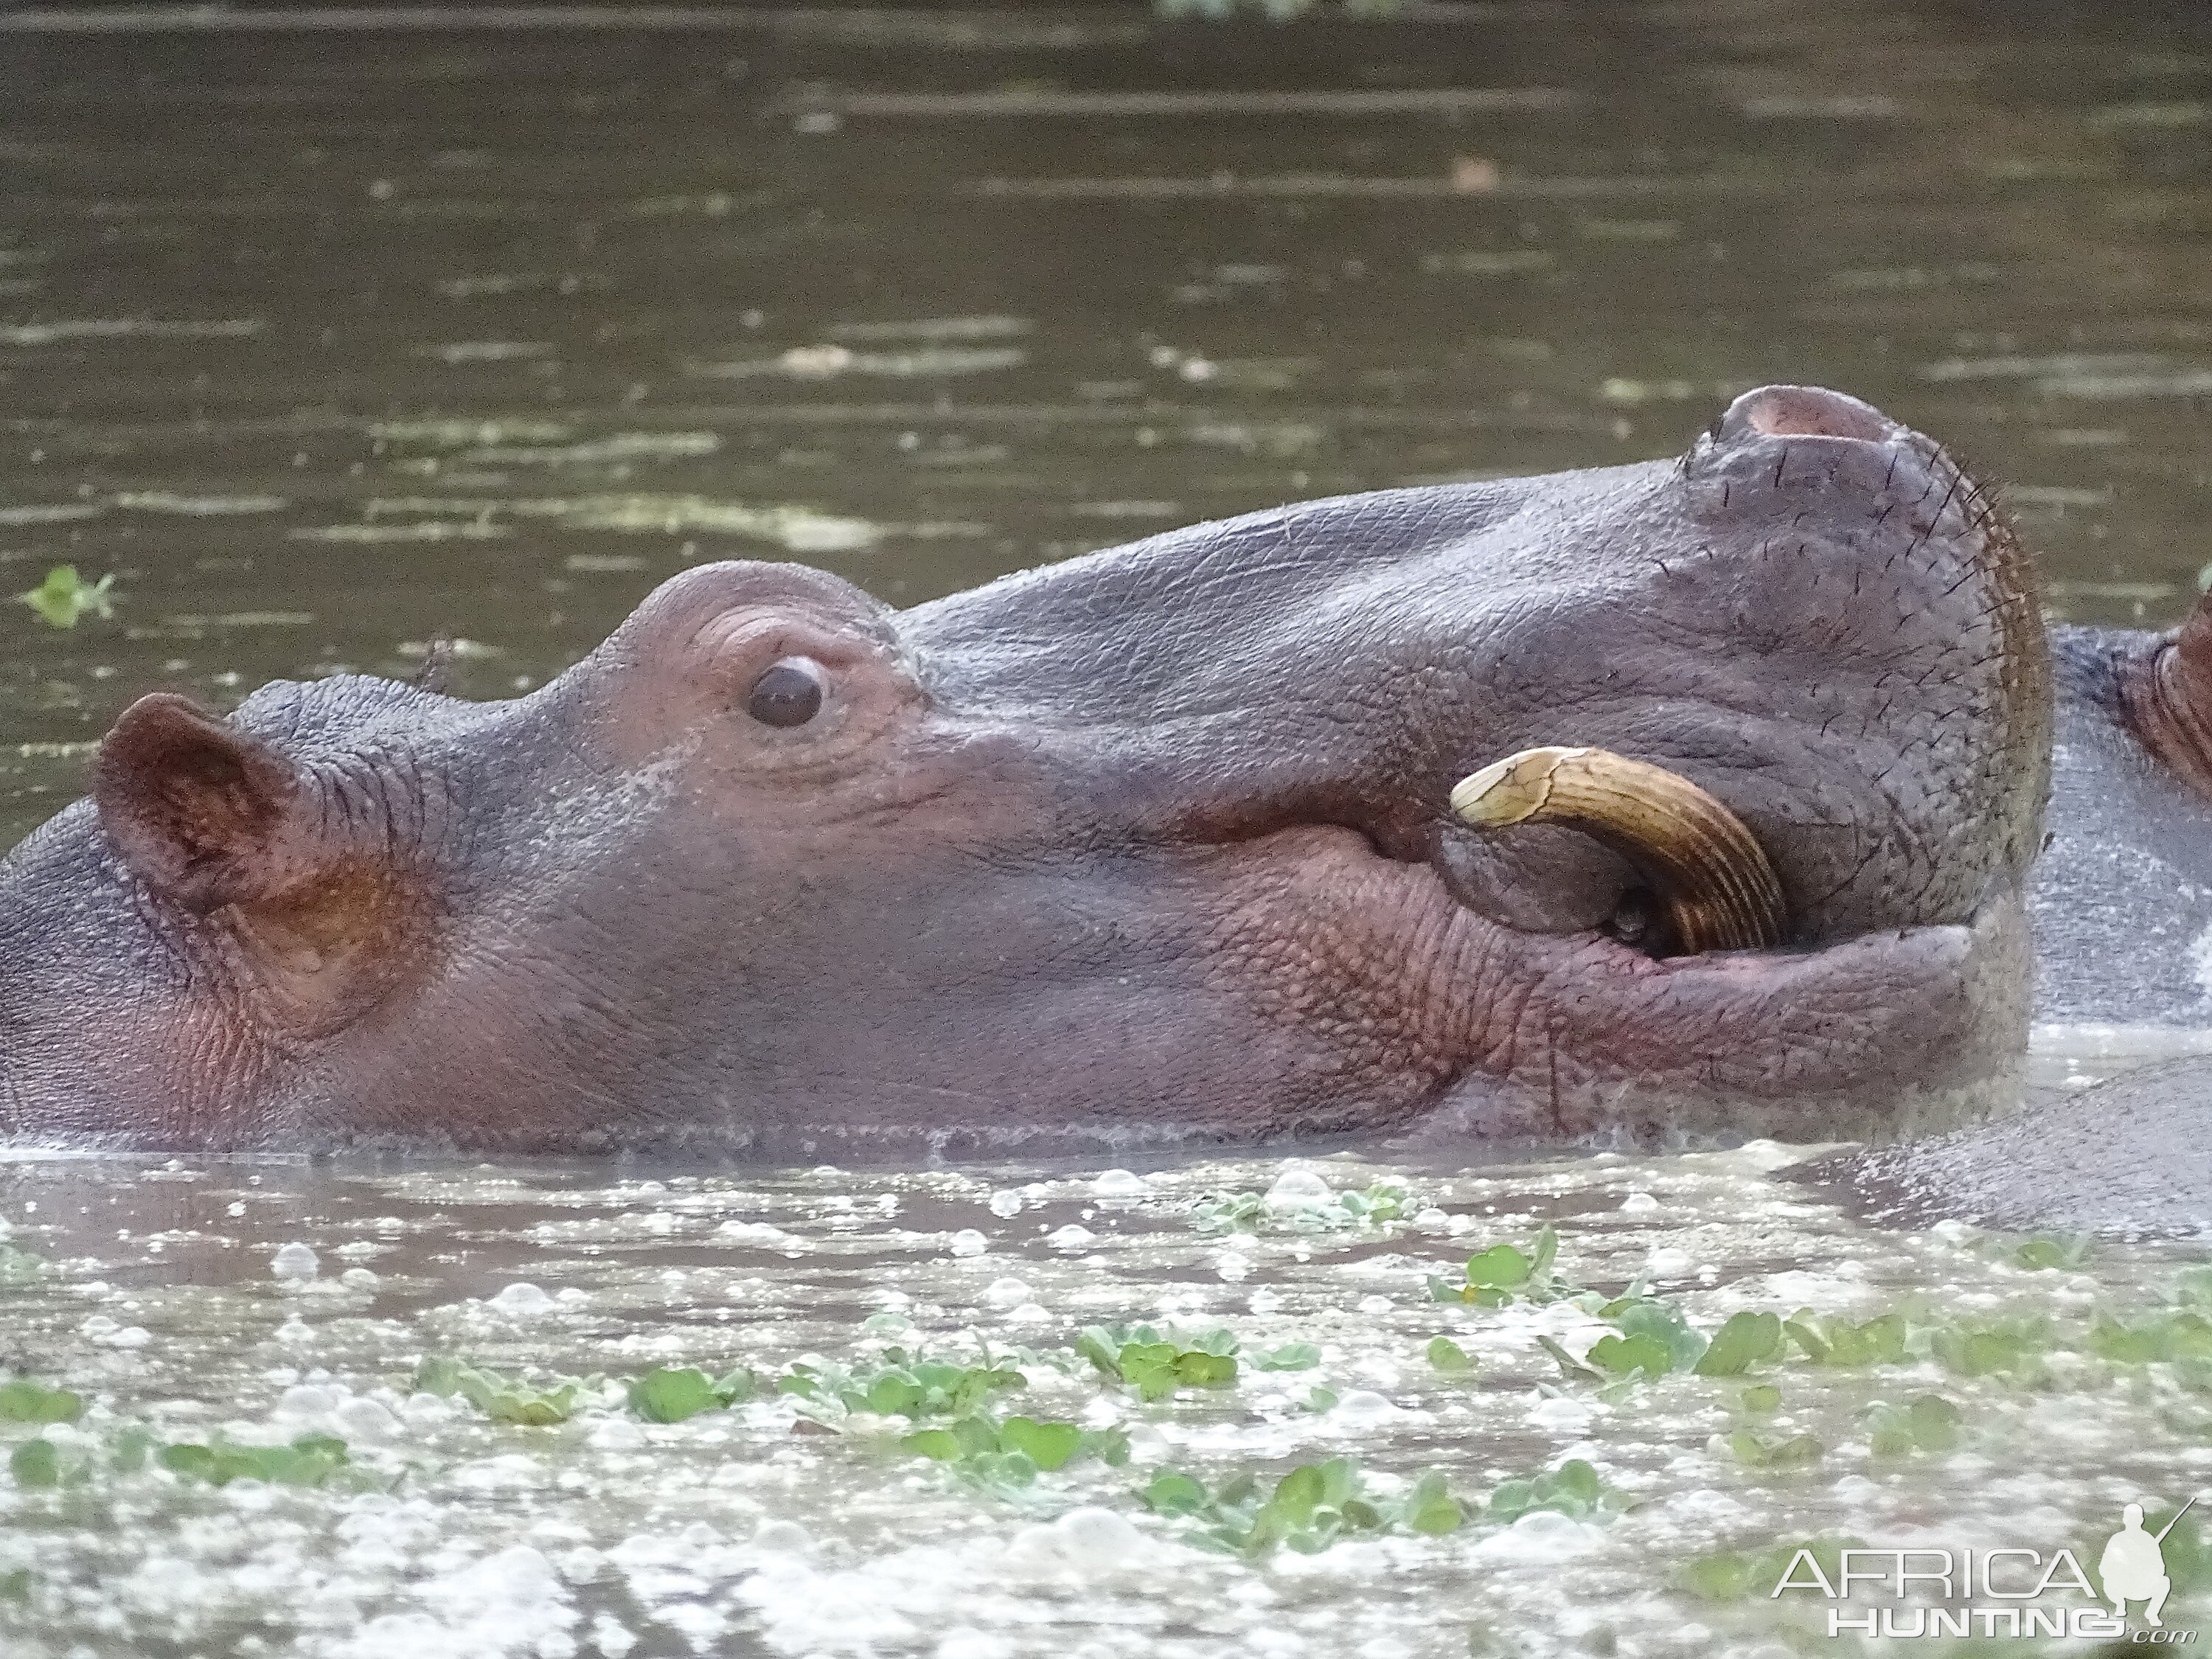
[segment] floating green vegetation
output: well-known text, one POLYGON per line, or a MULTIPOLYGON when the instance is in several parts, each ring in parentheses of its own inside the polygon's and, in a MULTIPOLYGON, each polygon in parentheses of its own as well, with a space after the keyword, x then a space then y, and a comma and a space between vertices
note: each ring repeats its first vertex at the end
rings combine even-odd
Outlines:
POLYGON ((899 1443, 905 1449, 947 1465, 962 1477, 987 1488, 1016 1489, 1031 1485, 1040 1472, 1056 1472, 1078 1459, 1091 1458, 1113 1468, 1126 1464, 1129 1455, 1128 1436, 1120 1429, 1087 1430, 1072 1423, 1013 1416, 997 1422, 981 1413, 961 1417, 946 1426, 921 1429, 903 1436, 899 1443))
POLYGON ((1784 1334, 1817 1365, 1845 1368, 1905 1363, 1911 1324, 1904 1313, 1892 1312, 1857 1324, 1819 1316, 1808 1309, 1800 1309, 1784 1322, 1784 1334))
POLYGON ((89 584, 83 580, 75 565, 62 565, 51 568, 40 586, 15 596, 18 601, 30 607, 47 625, 58 629, 74 629, 88 611, 104 620, 112 617, 111 590, 114 577, 111 573, 89 584))
POLYGON ((1966 1377, 2001 1375, 2021 1382, 2034 1382, 2043 1376, 2045 1353, 2052 1345, 2049 1322, 2038 1316, 2012 1319, 1986 1327, 1936 1328, 1929 1334, 1929 1352, 1946 1369, 1966 1377))
POLYGON ((2093 1239, 2087 1235, 2036 1236, 2021 1242, 2010 1252, 2014 1265, 2031 1270, 2062 1269, 2077 1270, 2083 1267, 2092 1255, 2093 1239))
POLYGON ((81 1395, 64 1389, 48 1389, 29 1381, 19 1379, 0 1386, 0 1420, 33 1424, 74 1423, 82 1417, 84 1407, 81 1395))
POLYGON ((1729 1448, 1740 1462, 1749 1468, 1782 1469, 1806 1467, 1820 1460, 1826 1448, 1810 1434, 1767 1435, 1747 1426, 1735 1429, 1728 1437, 1729 1448))
POLYGON ((2194 1311, 2169 1310, 2154 1312, 2136 1322, 2123 1322, 2100 1311, 2094 1319, 2085 1344, 2089 1352, 2112 1362, 2134 1364, 2162 1361, 2184 1363, 2196 1368, 2212 1362, 2212 1322, 2194 1311))
POLYGON ((659 1367, 630 1382, 626 1397, 629 1410, 652 1421, 663 1424, 678 1423, 710 1410, 724 1410, 754 1398, 759 1389, 758 1379, 751 1370, 740 1367, 717 1379, 694 1367, 659 1367))
POLYGON ((1443 1475, 1432 1470, 1413 1481, 1401 1497, 1385 1498, 1368 1493, 1362 1473, 1352 1460, 1339 1457, 1319 1464, 1297 1466, 1279 1479, 1263 1498, 1259 1476, 1243 1471, 1211 1491, 1195 1476, 1165 1469, 1156 1474, 1140 1493, 1147 1507, 1165 1516, 1195 1522, 1185 1541, 1215 1553, 1257 1558, 1282 1545, 1302 1553, 1316 1553, 1341 1538, 1395 1530, 1437 1536, 1456 1531, 1465 1520, 1464 1507, 1449 1493, 1443 1475))
POLYGON ((1538 1510, 1552 1511, 1578 1519, 1627 1507, 1626 1499, 1604 1482, 1592 1464, 1582 1459, 1568 1459, 1556 1469, 1534 1477, 1511 1479, 1500 1483, 1489 1498, 1485 1514, 1492 1520, 1509 1523, 1538 1510))
POLYGON ((1477 1362, 1448 1335, 1439 1334, 1431 1340, 1425 1351, 1430 1366, 1439 1373, 1449 1376, 1465 1376, 1474 1373, 1477 1362))
POLYGON ((1957 1405, 1942 1395, 1930 1394, 1919 1396, 1903 1407, 1877 1401, 1867 1412, 1871 1453, 1878 1458, 1899 1458, 1954 1449, 1963 1417, 1957 1405))
POLYGON ((885 1352, 879 1364, 855 1371, 829 1364, 794 1364, 775 1380, 775 1391, 847 1411, 916 1418, 963 1415, 976 1412, 993 1396, 1002 1391, 1026 1387, 1027 1380, 1022 1371, 993 1360, 986 1349, 980 1364, 966 1365, 923 1358, 896 1346, 885 1352))
POLYGON ((298 1437, 286 1445, 261 1447, 238 1446, 218 1440, 209 1444, 183 1443, 164 1446, 155 1456, 159 1465, 176 1474, 220 1487, 242 1478, 296 1487, 319 1487, 326 1484, 350 1462, 345 1441, 334 1437, 310 1434, 298 1437))
MULTIPOLYGON (((1087 1328, 1079 1338, 1075 1351, 1109 1378, 1134 1389, 1146 1402, 1164 1401, 1182 1388, 1217 1389, 1232 1385, 1238 1376, 1237 1340, 1225 1328, 1187 1336, 1145 1325, 1087 1328)), ((1295 1364, 1283 1364, 1272 1369, 1298 1369, 1295 1364)))
POLYGON ((1585 1363, 1613 1376, 1625 1378, 1638 1375, 1652 1377, 1694 1370, 1709 1347, 1709 1340, 1694 1328, 1677 1308, 1657 1298, 1632 1294, 1613 1299, 1596 1310, 1599 1317, 1619 1327, 1619 1333, 1599 1338, 1585 1356, 1585 1363))
POLYGON ((1265 1194, 1251 1190, 1212 1193, 1200 1199, 1194 1206, 1194 1223, 1202 1233, 1259 1233, 1264 1231, 1320 1232, 1379 1226, 1406 1218, 1411 1207, 1405 1187, 1397 1182, 1381 1181, 1358 1190, 1331 1191, 1317 1181, 1312 1190, 1285 1195, 1279 1187, 1265 1194))
POLYGON ((242 1479, 298 1487, 321 1487, 343 1471, 357 1480, 366 1481, 366 1473, 350 1469, 347 1443, 332 1436, 305 1434, 283 1445, 240 1446, 218 1438, 207 1443, 162 1443, 143 1428, 131 1428, 114 1438, 103 1460, 92 1446, 81 1441, 61 1445, 42 1437, 19 1443, 9 1458, 9 1473, 17 1484, 26 1488, 47 1489, 83 1483, 103 1464, 116 1474, 135 1474, 151 1462, 179 1477, 220 1487, 242 1479))
POLYGON ((526 1426, 548 1426, 568 1420, 594 1386, 582 1379, 560 1378, 543 1388, 475 1366, 450 1356, 430 1356, 419 1363, 413 1378, 414 1389, 446 1398, 459 1396, 495 1420, 526 1426))
POLYGON ((1559 1279, 1554 1270, 1559 1242, 1556 1231, 1547 1224, 1526 1251, 1506 1243, 1492 1245, 1468 1258, 1460 1283, 1433 1275, 1427 1282, 1434 1301, 1470 1303, 1486 1307, 1503 1307, 1517 1299, 1538 1303, 1557 1302, 1582 1293, 1579 1289, 1559 1279))

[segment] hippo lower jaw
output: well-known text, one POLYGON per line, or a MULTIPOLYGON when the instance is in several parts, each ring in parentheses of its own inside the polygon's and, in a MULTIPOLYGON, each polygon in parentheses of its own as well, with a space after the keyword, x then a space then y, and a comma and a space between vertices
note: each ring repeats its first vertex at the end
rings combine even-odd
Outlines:
POLYGON ((1294 949, 1310 952, 1305 984, 1331 987, 1328 997, 1280 1004, 1283 1017, 1338 1034, 1343 1071, 1324 1108, 1255 1127, 1317 1133, 1420 1121, 1423 1136, 1555 1145, 1675 1144, 1761 1137, 1795 1140, 1896 1138, 1976 1118, 2014 1095, 2028 1027, 2032 978, 2024 909, 2017 890, 2005 884, 1963 922, 1889 928, 1806 945, 1657 957, 1598 929, 1555 933, 1518 927, 1466 907, 1435 867, 1385 856, 1365 835, 1329 825, 1286 829, 1228 852, 1259 866, 1232 903, 1223 961, 1240 975, 1294 949))

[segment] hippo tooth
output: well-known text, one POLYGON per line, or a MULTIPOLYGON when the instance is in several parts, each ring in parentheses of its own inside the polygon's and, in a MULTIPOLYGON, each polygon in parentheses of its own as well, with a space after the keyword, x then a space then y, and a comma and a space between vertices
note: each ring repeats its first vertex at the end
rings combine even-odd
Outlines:
POLYGON ((1641 870, 1661 896, 1680 952, 1773 947, 1783 939, 1788 915, 1778 878, 1758 841, 1734 813, 1697 785, 1662 768, 1596 748, 1541 747, 1520 751, 1464 778, 1450 793, 1453 815, 1476 830, 1492 831, 1525 823, 1553 822, 1580 828, 1613 846, 1641 870))

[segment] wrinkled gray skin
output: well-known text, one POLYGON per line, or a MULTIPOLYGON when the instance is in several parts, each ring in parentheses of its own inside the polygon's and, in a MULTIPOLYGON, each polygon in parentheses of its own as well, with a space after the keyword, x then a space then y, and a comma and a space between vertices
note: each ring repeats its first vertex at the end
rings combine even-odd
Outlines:
POLYGON ((599 651, 526 698, 480 705, 360 677, 264 687, 227 722, 157 697, 127 712, 101 748, 93 791, 0 863, 0 1131, 26 1139, 202 1148, 424 1139, 506 1152, 684 1146, 796 1154, 921 1144, 951 1154, 1098 1139, 1116 1144, 1443 1125, 1454 1138, 1648 1140, 1677 1130, 1818 1139, 1926 1127, 2004 1094, 2030 1013, 2022 877, 2040 838, 2051 728, 2046 649, 2027 565, 1974 487, 1933 444, 1837 393, 1772 387, 1742 398, 1679 461, 1322 501, 1181 531, 895 614, 838 580, 792 565, 699 567, 663 586, 599 651), (1785 949, 1669 957, 1638 929, 1652 908, 1633 867, 1575 830, 1530 826, 1480 841, 1445 811, 1454 781, 1510 751, 1552 744, 1607 747, 1682 773, 1735 809, 1776 864, 1792 915, 1785 949), (803 725, 773 726, 753 713, 768 666, 796 657, 818 664, 827 700, 803 725))
MULTIPOLYGON (((2212 1025, 2212 750, 2204 741, 2212 726, 2212 599, 2172 635, 2061 627, 2051 636, 2057 709, 2048 848, 2031 872, 2030 906, 2036 945, 2038 1025, 2140 1051, 2187 1045, 2212 1025)), ((1884 1218, 1916 1221, 1950 1215, 1996 1226, 2172 1237, 2212 1234, 2212 1057, 2195 1057, 2131 1071, 2094 1090, 2038 1103, 2012 1118, 1942 1138, 1813 1164, 1799 1178, 1840 1184, 1861 1206, 1884 1218)))

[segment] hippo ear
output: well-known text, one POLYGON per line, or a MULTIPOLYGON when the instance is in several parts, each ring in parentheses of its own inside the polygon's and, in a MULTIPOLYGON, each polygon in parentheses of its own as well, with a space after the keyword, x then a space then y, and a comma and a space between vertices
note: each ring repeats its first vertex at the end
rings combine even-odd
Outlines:
POLYGON ((94 795, 103 829, 114 850, 149 887, 196 915, 266 896, 298 870, 287 846, 303 786, 298 767, 270 745, 177 696, 155 693, 127 709, 100 745, 94 768, 94 795))

